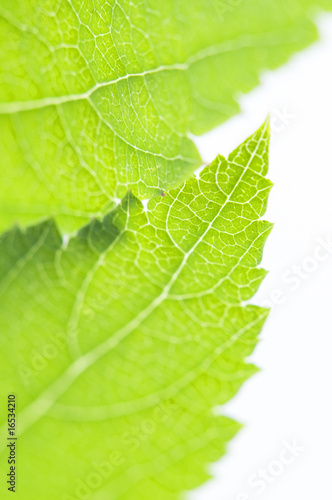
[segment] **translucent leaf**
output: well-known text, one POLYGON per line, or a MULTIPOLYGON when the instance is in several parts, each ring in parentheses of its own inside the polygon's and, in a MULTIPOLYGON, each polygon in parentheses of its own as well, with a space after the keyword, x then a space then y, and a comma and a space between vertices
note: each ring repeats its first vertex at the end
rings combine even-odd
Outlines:
MULTIPOLYGON (((179 499, 184 491, 196 487, 208 478, 207 466, 224 454, 226 444, 239 428, 239 424, 215 412, 215 408, 229 400, 256 368, 246 362, 256 343, 267 314, 267 309, 245 304, 256 291, 266 272, 259 267, 264 244, 272 225, 262 220, 271 184, 266 178, 269 132, 266 122, 257 132, 234 151, 227 160, 220 155, 196 177, 161 197, 151 200, 146 208, 131 192, 102 221, 94 220, 64 244, 53 220, 48 220, 25 230, 14 228, 0 238, 1 347, 0 351, 1 401, 5 402, 8 394, 15 394, 17 399, 18 461, 16 500, 71 500, 75 499, 114 500, 179 499)), ((7 460, 7 414, 1 403, 1 463, 7 460)), ((12 497, 2 484, 1 498, 12 497)))
POLYGON ((238 112, 238 96, 257 86, 262 71, 276 68, 287 60, 294 52, 303 48, 316 39, 316 28, 311 20, 316 12, 313 7, 332 8, 332 0, 218 0, 211 2, 200 0, 107 1, 103 0, 14 0, 10 3, 0 0, 1 59, 0 82, 1 165, 0 184, 0 225, 5 228, 14 221, 35 221, 46 215, 56 215, 63 228, 70 231, 79 227, 93 216, 106 214, 129 189, 142 200, 179 185, 202 162, 192 140, 192 134, 202 134, 238 112))

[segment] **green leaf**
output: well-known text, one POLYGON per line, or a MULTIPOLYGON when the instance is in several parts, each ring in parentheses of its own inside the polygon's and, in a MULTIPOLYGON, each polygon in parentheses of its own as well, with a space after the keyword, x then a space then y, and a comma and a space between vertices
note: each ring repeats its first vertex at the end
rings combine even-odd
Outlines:
POLYGON ((5 228, 14 221, 29 222, 47 215, 56 215, 63 228, 70 231, 81 226, 92 215, 106 214, 130 187, 140 199, 150 197, 179 184, 202 162, 190 134, 202 134, 236 113, 239 94, 248 92, 259 83, 258 77, 264 70, 277 68, 295 52, 305 47, 317 37, 312 7, 332 8, 332 0, 218 0, 208 3, 204 0, 95 1, 89 0, 13 0, 10 4, 4 0, 0 2, 1 54, 0 86, 1 160, 0 227, 5 228))
MULTIPOLYGON (((0 238, 0 306, 2 330, 0 356, 1 376, 4 381, 1 386, 1 465, 7 461, 5 400, 8 394, 16 394, 18 408, 17 423, 18 434, 17 500, 72 500, 76 499, 113 500, 179 499, 181 492, 196 487, 208 478, 207 465, 223 455, 227 442, 241 427, 235 421, 215 413, 215 407, 228 401, 256 368, 244 360, 254 349, 268 310, 244 303, 254 294, 266 273, 259 266, 264 244, 272 225, 262 219, 272 183, 267 179, 269 130, 266 122, 257 132, 234 151, 227 160, 221 156, 180 187, 150 201, 146 208, 131 192, 102 221, 94 220, 66 242, 62 241, 54 222, 49 220, 24 230, 15 227, 0 238)), ((1 484, 1 498, 11 498, 10 493, 1 484)))

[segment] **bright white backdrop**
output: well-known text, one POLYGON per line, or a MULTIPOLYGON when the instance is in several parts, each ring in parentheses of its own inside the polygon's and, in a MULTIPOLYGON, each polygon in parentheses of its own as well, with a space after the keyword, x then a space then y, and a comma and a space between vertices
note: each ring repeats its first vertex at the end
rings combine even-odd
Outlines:
POLYGON ((224 407, 222 412, 244 423, 245 427, 230 444, 228 455, 210 468, 214 479, 188 496, 192 500, 305 500, 332 499, 332 202, 332 16, 319 17, 320 41, 294 57, 282 69, 263 75, 259 89, 240 99, 242 113, 205 136, 197 138, 196 142, 204 160, 209 162, 219 153, 226 155, 259 126, 271 112, 272 135, 270 153, 270 178, 274 184, 265 218, 276 225, 266 245, 262 265, 270 271, 253 302, 259 305, 272 305, 273 309, 262 333, 261 340, 251 360, 263 370, 247 382, 233 401, 224 407), (286 448, 295 440, 300 449, 292 454, 286 448))

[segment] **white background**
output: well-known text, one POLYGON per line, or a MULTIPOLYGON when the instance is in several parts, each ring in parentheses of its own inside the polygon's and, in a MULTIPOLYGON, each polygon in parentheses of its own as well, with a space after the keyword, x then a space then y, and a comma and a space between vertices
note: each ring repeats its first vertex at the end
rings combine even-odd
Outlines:
POLYGON ((272 135, 270 153, 270 178, 274 183, 265 219, 276 223, 266 245, 262 265, 270 271, 253 302, 259 305, 268 305, 268 301, 276 302, 263 330, 260 342, 250 360, 263 370, 245 383, 236 397, 222 409, 223 413, 245 424, 244 428, 230 444, 227 455, 218 463, 211 466, 210 471, 215 478, 188 496, 192 500, 332 500, 332 261, 332 37, 332 16, 326 15, 319 19, 320 41, 294 57, 280 69, 262 76, 260 87, 248 95, 240 98, 242 113, 205 136, 198 138, 196 142, 204 160, 209 162, 219 153, 226 155, 260 126, 269 111, 272 119, 272 135), (278 460, 286 439, 291 443, 294 438, 304 449, 291 464, 279 466, 272 461, 278 460), (268 468, 279 473, 277 478, 267 472, 271 482, 263 481, 265 492, 258 494, 258 488, 247 484, 251 474, 258 474, 260 468, 268 468), (319 249, 319 238, 330 242, 330 254, 319 249), (302 277, 292 279, 300 270, 302 277))

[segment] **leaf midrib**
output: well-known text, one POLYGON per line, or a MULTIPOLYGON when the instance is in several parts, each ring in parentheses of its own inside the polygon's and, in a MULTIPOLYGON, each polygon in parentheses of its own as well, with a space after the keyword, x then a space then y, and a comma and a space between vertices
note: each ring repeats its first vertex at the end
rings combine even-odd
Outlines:
MULTIPOLYGON (((268 124, 265 122, 255 148, 251 154, 250 158, 243 170, 236 183, 216 215, 202 234, 193 246, 184 256, 179 266, 169 281, 164 288, 161 294, 126 325, 120 329, 108 339, 97 346, 87 353, 82 356, 69 366, 58 379, 54 382, 19 414, 21 435, 32 425, 45 415, 59 398, 68 390, 78 377, 114 348, 143 322, 168 296, 170 290, 185 266, 189 257, 201 242, 216 220, 238 186, 249 167, 260 145, 268 124)), ((5 431, 5 426, 1 426, 0 433, 5 431)), ((4 448, 0 448, 1 453, 4 448)))
MULTIPOLYGON (((255 47, 279 45, 280 41, 283 41, 284 36, 281 36, 279 31, 270 32, 262 34, 246 35, 241 35, 237 38, 230 40, 226 40, 218 44, 215 44, 203 49, 188 57, 186 61, 182 63, 175 63, 168 65, 161 65, 155 68, 141 72, 125 74, 113 80, 97 83, 87 91, 75 94, 66 94, 58 96, 49 96, 34 100, 14 101, 4 102, 0 103, 0 115, 12 114, 39 109, 51 106, 56 106, 70 102, 82 100, 90 98, 92 94, 101 88, 113 85, 125 80, 132 78, 141 77, 165 71, 186 71, 194 64, 208 57, 212 57, 224 53, 255 47)), ((295 34, 293 39, 296 40, 295 34)))

